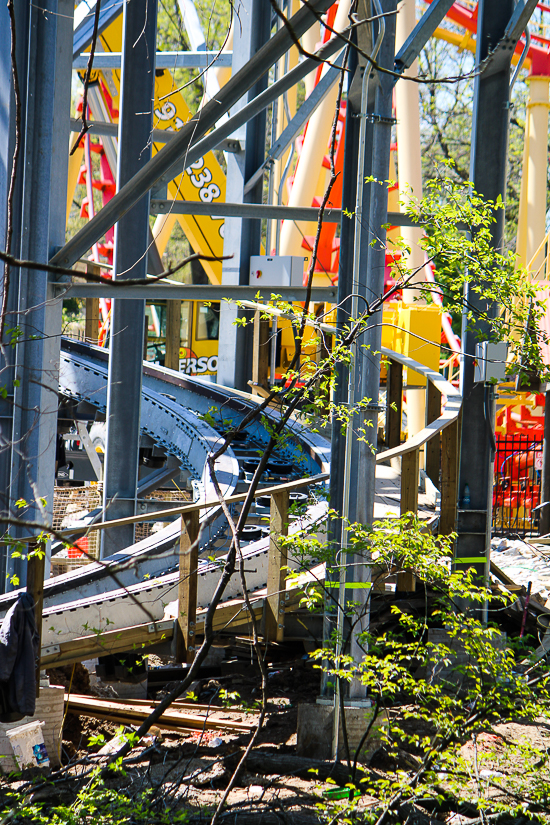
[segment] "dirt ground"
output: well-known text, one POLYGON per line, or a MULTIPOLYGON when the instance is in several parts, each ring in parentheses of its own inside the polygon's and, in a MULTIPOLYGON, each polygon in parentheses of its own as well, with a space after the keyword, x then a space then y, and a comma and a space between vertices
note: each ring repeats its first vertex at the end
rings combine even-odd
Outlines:
MULTIPOLYGON (((281 773, 277 759, 295 756, 298 705, 303 702, 314 703, 319 693, 319 672, 301 658, 273 665, 269 669, 269 698, 267 719, 259 735, 249 763, 245 766, 227 800, 222 822, 244 823, 312 825, 332 818, 335 822, 348 801, 326 799, 342 782, 326 781, 303 765, 281 773)), ((110 787, 119 788, 131 797, 146 789, 168 806, 187 810, 192 822, 208 822, 224 794, 229 780, 250 739, 249 735, 238 735, 210 730, 191 732, 182 736, 155 729, 131 752, 124 776, 114 775, 107 780, 110 787)), ((515 722, 500 725, 462 744, 460 751, 466 769, 471 775, 472 798, 492 783, 498 785, 501 776, 521 773, 521 754, 517 754, 514 765, 510 763, 510 744, 530 744, 545 758, 550 742, 550 725, 542 718, 538 723, 515 722)), ((85 718, 68 713, 63 734, 64 758, 73 765, 66 768, 66 778, 52 788, 40 789, 32 799, 52 804, 71 803, 80 778, 95 764, 105 765, 107 757, 98 755, 101 745, 89 746, 89 737, 101 732, 108 743, 116 737, 117 725, 85 718)), ((255 723, 259 696, 259 677, 253 667, 244 667, 240 672, 218 679, 203 679, 195 687, 198 702, 221 710, 220 687, 228 693, 226 704, 237 691, 240 695, 241 706, 227 706, 218 717, 255 723)), ((398 769, 403 777, 413 775, 417 765, 413 747, 410 753, 401 752, 396 760, 381 749, 375 751, 367 768, 371 776, 393 780, 398 769)), ((460 813, 444 808, 423 808, 420 802, 411 821, 415 825, 436 825, 439 821, 452 825, 473 825, 479 821, 467 810, 460 813)), ((85 670, 76 669, 71 689, 91 693, 85 670)), ((364 794, 356 802, 353 816, 361 818, 376 801, 364 794)), ((50 674, 51 679, 67 686, 71 674, 63 670, 50 674)), ((502 798, 498 791, 489 789, 491 798, 502 798)), ((422 736, 430 731, 418 725, 417 732, 422 736)), ((448 786, 447 777, 441 775, 441 787, 448 786)))
MULTIPOLYGON (((268 712, 248 761, 243 766, 228 797, 221 821, 239 825, 314 825, 325 821, 339 822, 349 801, 349 790, 341 800, 328 797, 350 780, 348 765, 302 760, 296 755, 298 705, 315 702, 320 692, 320 673, 304 653, 304 644, 286 642, 274 651, 268 664, 268 712)), ((189 731, 179 735, 156 728, 127 757, 124 774, 107 774, 106 782, 133 800, 145 791, 165 808, 186 811, 192 823, 208 823, 225 793, 230 780, 250 740, 250 733, 239 735, 218 730, 189 731)), ((550 785, 550 777, 545 761, 550 750, 550 723, 542 718, 535 723, 518 720, 486 729, 475 738, 459 743, 458 757, 463 774, 462 799, 472 799, 456 806, 420 799, 411 811, 404 807, 393 819, 413 825, 493 825, 492 820, 481 822, 477 805, 480 797, 491 802, 509 801, 501 786, 520 787, 527 759, 543 765, 538 781, 550 785)), ((118 725, 68 713, 63 729, 63 772, 29 798, 47 805, 71 805, 94 765, 105 767, 110 756, 98 752, 117 737, 118 725), (99 735, 104 739, 91 745, 89 739, 99 735)), ((250 649, 235 639, 218 676, 200 678, 192 687, 198 703, 216 710, 217 717, 256 725, 260 694, 260 674, 250 649)), ((373 781, 408 783, 418 768, 421 750, 412 743, 389 752, 382 747, 375 750, 364 770, 373 781)), ((73 694, 112 696, 116 685, 97 686, 83 666, 61 668, 49 673, 52 684, 61 684, 73 694)), ((397 622, 385 600, 373 600, 370 623, 379 633, 390 632, 397 622)), ((347 822, 362 821, 377 801, 365 793, 358 798, 347 822)), ((403 611, 425 613, 426 601, 422 592, 399 601, 403 611)), ((522 612, 516 609, 499 616, 508 635, 517 634, 522 612)), ((431 736, 429 723, 408 720, 408 732, 420 737, 431 736)), ((452 796, 452 779, 442 771, 434 780, 443 793, 452 796)), ((20 780, 0 783, 0 797, 7 789, 27 788, 20 780)), ((398 704, 387 710, 390 718, 402 718, 408 707, 398 704)), ((151 656, 148 666, 159 667, 164 663, 151 656)), ((528 629, 534 634, 535 618, 528 619, 528 629)), ((159 699, 170 687, 169 683, 156 695, 159 699)), ((520 817, 515 825, 528 825, 520 817)))

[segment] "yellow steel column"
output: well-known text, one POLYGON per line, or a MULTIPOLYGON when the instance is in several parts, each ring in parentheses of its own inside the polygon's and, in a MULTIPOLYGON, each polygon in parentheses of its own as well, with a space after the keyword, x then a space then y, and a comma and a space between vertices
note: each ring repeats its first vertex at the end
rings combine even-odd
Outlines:
MULTIPOLYGON (((420 137, 419 92, 418 84, 405 80, 399 80, 395 88, 395 99, 397 123, 397 147, 399 178, 399 192, 401 200, 404 206, 411 195, 418 199, 422 197, 422 179, 420 137)), ((404 0, 399 8, 396 23, 396 52, 403 43, 415 26, 415 0, 404 0)), ((411 249, 411 253, 405 262, 412 270, 422 266, 424 262, 424 254, 419 244, 422 234, 421 228, 403 227, 401 233, 404 241, 411 249)), ((403 292, 404 303, 411 303, 418 295, 418 291, 406 288, 403 292)), ((418 64, 416 60, 413 65, 403 74, 413 76, 418 75, 418 64)))
MULTIPOLYGON (((550 77, 532 76, 528 78, 529 92, 527 107, 528 150, 527 185, 526 259, 529 263, 546 235, 546 191, 548 156, 548 118, 550 77)), ((541 261, 533 262, 536 270, 541 261)))
MULTIPOLYGON (((418 199, 422 197, 422 181, 420 136, 419 91, 418 84, 403 79, 397 82, 395 89, 395 100, 397 123, 397 147, 399 182, 399 193, 403 211, 408 199, 412 197, 418 199)), ((426 397, 424 387, 417 388, 409 387, 407 391, 407 430, 409 439, 425 427, 426 397)), ((399 8, 396 23, 396 52, 400 48, 416 24, 415 7, 415 0, 403 0, 399 8)), ((403 227, 401 233, 404 241, 411 249, 410 254, 403 261, 412 271, 424 265, 424 253, 419 244, 422 234, 421 228, 403 227)), ((403 289, 403 302, 408 305, 420 297, 418 291, 413 289, 403 289)), ((417 61, 403 74, 413 76, 418 75, 418 62, 417 61)), ((420 453, 420 467, 424 468, 424 449, 420 453)), ((426 280, 422 273, 415 280, 426 280)))
MULTIPOLYGON (((225 67, 223 68, 213 68, 212 71, 221 89, 226 83, 227 83, 231 76, 231 67, 225 67)), ((225 44, 221 50, 221 53, 225 53, 232 50, 233 46, 234 24, 234 19, 231 24, 230 30, 225 44)))
MULTIPOLYGON (((69 156, 68 171, 67 200, 67 221, 68 221, 73 202, 74 197, 81 166, 82 166, 84 152, 83 148, 79 145, 74 154, 69 156)), ((70 139, 69 152, 76 138, 76 135, 71 133, 70 139)))
POLYGON ((516 253, 518 257, 517 265, 520 267, 525 267, 528 261, 527 256, 527 196, 528 174, 529 142, 529 119, 526 115, 524 134, 524 145, 523 152, 521 181, 516 244, 516 253))
POLYGON ((160 215, 160 213, 155 220, 152 231, 159 254, 161 258, 164 253, 178 216, 171 214, 160 215))
MULTIPOLYGON (((305 51, 310 54, 314 53, 320 40, 320 27, 319 23, 314 23, 304 34, 302 37, 302 45, 305 51)), ((307 98, 313 90, 316 71, 313 71, 304 77, 305 93, 307 98)))

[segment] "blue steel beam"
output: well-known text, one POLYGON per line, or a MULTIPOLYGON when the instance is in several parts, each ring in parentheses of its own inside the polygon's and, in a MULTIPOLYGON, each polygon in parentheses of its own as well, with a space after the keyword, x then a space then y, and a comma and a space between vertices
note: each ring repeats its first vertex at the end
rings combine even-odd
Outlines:
MULTIPOLYGON (((0 240, 6 249, 7 236, 8 194, 12 172, 12 164, 14 155, 16 114, 11 59, 11 39, 10 20, 7 5, 0 5, 0 209, 0 240)), ((0 350, 0 367, 3 383, 6 388, 6 397, 0 397, 0 512, 3 517, 9 514, 10 505, 11 450, 13 429, 15 349, 9 345, 10 333, 4 335, 3 346, 0 350)), ((28 58, 28 33, 30 4, 17 2, 14 6, 16 31, 16 54, 15 59, 22 102, 21 113, 21 135, 25 132, 27 74, 28 58)), ((20 257, 23 173, 22 162, 20 158, 16 177, 13 196, 12 217, 13 232, 11 249, 12 253, 20 257)), ((6 569, 7 551, 3 548, 0 555, 0 591, 4 592, 6 584, 6 569)), ((10 289, 8 296, 7 310, 11 318, 17 311, 17 289, 10 289)), ((2 266, 2 280, 0 284, 0 295, 4 288, 2 266)), ((3 521, 2 532, 10 528, 3 521)), ((11 277, 17 277, 17 271, 11 270, 11 277)))
MULTIPOLYGON (((90 2, 81 2, 75 12, 75 27, 73 39, 73 60, 79 57, 82 52, 91 45, 94 26, 94 18, 95 0, 90 0, 90 2)), ((110 0, 106 3, 103 3, 100 11, 99 24, 99 33, 101 33, 122 13, 123 0, 110 0)))
MULTIPOLYGON (((231 67, 232 52, 204 51, 161 51, 156 53, 156 68, 171 70, 186 68, 198 68, 203 69, 212 65, 216 68, 224 68, 231 67)), ((96 52, 94 59, 94 69, 121 70, 121 52, 96 52)), ((81 53, 73 61, 72 66, 74 70, 85 70, 89 59, 89 53, 81 53)))
MULTIPOLYGON (((455 0, 433 0, 428 8, 424 13, 409 36, 404 43, 395 57, 394 63, 395 71, 401 73, 411 66, 418 57, 422 49, 433 34, 453 4, 455 0)), ((397 82, 396 78, 393 82, 397 82)))
MULTIPOLYGON (((488 429, 493 426, 491 419, 494 412, 494 387, 474 382, 474 358, 476 341, 491 339, 491 324, 478 318, 471 322, 464 310, 462 334, 463 362, 461 377, 461 392, 463 398, 459 478, 459 497, 471 500, 460 502, 457 514, 457 536, 455 562, 459 570, 474 568, 480 584, 488 582, 492 499, 492 453, 488 429), (470 496, 464 495, 467 486, 470 496)), ((480 71, 475 77, 470 177, 477 192, 488 200, 505 199, 508 139, 510 111, 509 105, 510 68, 514 49, 508 49, 498 72, 480 71)), ((502 41, 514 13, 514 0, 480 0, 478 14, 476 69, 480 70, 491 53, 491 46, 502 41)), ((481 312, 483 317, 492 318, 497 316, 499 308, 474 290, 466 289, 465 306, 481 312)), ((504 210, 497 210, 491 231, 493 248, 502 249, 504 233, 504 210)))

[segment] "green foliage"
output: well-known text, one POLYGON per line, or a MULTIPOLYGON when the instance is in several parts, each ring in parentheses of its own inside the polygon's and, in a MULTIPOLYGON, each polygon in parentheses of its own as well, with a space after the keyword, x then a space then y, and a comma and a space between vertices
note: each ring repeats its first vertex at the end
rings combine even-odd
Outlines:
MULTIPOLYGON (((1 822, 43 825, 85 825, 92 823, 96 825, 125 825, 141 823, 145 825, 172 825, 188 822, 189 816, 185 809, 177 809, 169 807, 155 797, 152 788, 131 792, 130 789, 109 787, 113 781, 103 776, 97 768, 71 804, 60 804, 48 807, 43 803, 32 803, 32 795, 22 796, 16 792, 9 792, 0 811, 1 822)), ((121 774, 121 766, 114 764, 110 773, 121 774)))
POLYGON ((243 699, 238 691, 229 691, 223 688, 218 691, 218 696, 225 708, 235 708, 244 710, 258 709, 260 704, 257 700, 250 703, 243 699))
MULTIPOLYGON (((357 524, 343 525, 348 555, 335 556, 334 548, 303 530, 297 537, 298 559, 303 565, 340 558, 328 579, 344 581, 349 564, 363 563, 372 569, 380 599, 387 579, 406 568, 435 593, 436 605, 423 611, 392 605, 393 628, 361 632, 357 628, 367 606, 339 602, 345 617, 343 629, 312 655, 334 684, 360 680, 373 702, 377 725, 369 735, 381 743, 386 759, 396 765, 382 774, 363 769, 356 776, 355 786, 373 799, 367 814, 358 812, 352 793, 349 799, 323 803, 323 809, 333 817, 350 817, 349 821, 379 822, 381 814, 394 818, 400 806, 422 802, 456 812, 462 804, 473 805, 480 815, 503 813, 513 817, 520 813, 545 819, 550 815, 548 792, 550 776, 545 748, 525 742, 515 742, 494 734, 496 725, 520 720, 524 723, 547 718, 550 710, 549 676, 546 667, 527 659, 524 641, 505 638, 493 620, 515 597, 478 585, 473 570, 457 572, 452 568, 452 536, 437 537, 426 531, 413 514, 401 518, 379 522, 374 529, 357 524), (351 637, 356 635, 364 654, 359 662, 347 652, 351 637), (406 751, 416 768, 403 770, 402 755, 406 751), (489 622, 481 620, 487 605, 489 622), (481 736, 483 749, 476 748, 481 736)), ((303 589, 302 604, 318 611, 324 586, 309 581, 303 589)), ((334 591, 324 591, 328 605, 334 591)), ((288 540, 289 553, 294 541, 288 540)))
MULTIPOLYGON (((469 183, 456 182, 447 171, 426 183, 423 199, 416 201, 412 197, 407 204, 407 213, 426 229, 422 244, 428 257, 435 264, 437 287, 442 295, 445 308, 457 318, 465 311, 470 329, 475 325, 480 340, 505 341, 509 343, 513 358, 507 369, 510 375, 518 373, 520 364, 527 364, 546 379, 549 374, 540 352, 540 344, 548 342, 546 334, 538 330, 538 323, 546 311, 546 302, 540 298, 537 288, 526 271, 518 267, 515 253, 496 251, 492 236, 505 206, 499 198, 494 202, 483 198, 474 191, 469 183)), ((422 283, 423 277, 415 277, 398 261, 394 268, 394 277, 407 283, 408 288, 416 288, 419 297, 431 301, 431 287, 422 283)))

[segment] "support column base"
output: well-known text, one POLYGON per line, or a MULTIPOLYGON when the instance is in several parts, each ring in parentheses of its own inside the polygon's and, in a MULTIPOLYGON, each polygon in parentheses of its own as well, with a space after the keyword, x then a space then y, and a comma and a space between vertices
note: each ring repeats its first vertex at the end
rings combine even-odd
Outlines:
MULTIPOLYGON (((302 704, 298 706, 297 739, 297 755, 309 758, 328 760, 332 759, 333 727, 334 711, 333 702, 329 704, 302 704)), ((344 711, 350 754, 352 760, 372 717, 373 709, 368 702, 356 703, 351 707, 347 701, 344 711)), ((367 762, 380 745, 380 730, 387 720, 383 714, 379 714, 359 755, 358 761, 367 762)), ((345 761, 347 757, 342 729, 342 715, 340 715, 338 750, 338 760, 345 761)))

